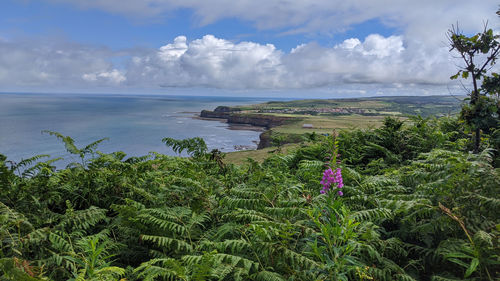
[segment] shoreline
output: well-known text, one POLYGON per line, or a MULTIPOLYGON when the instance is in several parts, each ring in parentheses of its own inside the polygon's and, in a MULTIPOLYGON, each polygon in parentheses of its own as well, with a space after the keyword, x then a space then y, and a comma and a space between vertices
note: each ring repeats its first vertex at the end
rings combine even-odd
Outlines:
POLYGON ((263 114, 259 114, 244 112, 239 107, 219 106, 212 111, 206 110, 202 110, 198 116, 193 117, 201 120, 225 122, 229 125, 229 130, 248 130, 260 132, 259 141, 256 142, 257 146, 256 150, 258 150, 272 146, 272 128, 287 124, 287 123, 299 120, 299 118, 263 114))
MULTIPOLYGON (((252 141, 257 145, 256 147, 245 145, 235 145, 234 147, 236 151, 240 151, 259 150, 270 146, 271 127, 280 125, 285 120, 289 118, 274 118, 273 116, 259 115, 242 115, 235 118, 233 116, 233 112, 224 110, 218 112, 217 109, 224 108, 224 109, 228 107, 218 107, 213 111, 203 110, 196 115, 193 116, 194 119, 209 121, 215 121, 228 124, 228 130, 242 130, 260 132, 258 141, 252 141)), ((239 113, 239 111, 235 111, 234 113, 239 113)))
MULTIPOLYGON (((256 143, 256 146, 248 145, 234 145, 235 152, 244 151, 248 151, 257 150, 261 149, 260 144, 262 143, 262 139, 264 134, 270 130, 265 126, 257 126, 249 124, 233 123, 229 121, 229 120, 225 118, 209 117, 201 117, 201 112, 195 112, 197 113, 190 118, 194 119, 208 121, 214 121, 222 123, 226 123, 228 125, 227 129, 236 131, 241 130, 248 131, 261 132, 259 135, 259 139, 251 142, 256 143)), ((229 151, 225 153, 230 153, 229 151)))
POLYGON ((223 118, 205 117, 200 117, 198 112, 198 115, 195 115, 191 117, 194 119, 208 121, 215 121, 228 124, 228 129, 231 130, 242 130, 260 132, 265 132, 266 128, 262 126, 257 126, 249 124, 244 124, 234 123, 228 122, 228 120, 223 118))

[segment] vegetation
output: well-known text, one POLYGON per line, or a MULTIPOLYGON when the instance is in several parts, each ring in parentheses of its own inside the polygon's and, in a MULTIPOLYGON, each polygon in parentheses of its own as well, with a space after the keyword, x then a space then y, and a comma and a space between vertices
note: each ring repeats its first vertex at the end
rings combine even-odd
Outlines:
POLYGON ((473 89, 469 93, 469 104, 463 107, 461 112, 462 118, 474 131, 474 153, 478 153, 480 149, 481 135, 482 131, 488 132, 499 128, 498 117, 500 110, 499 88, 500 82, 500 78, 498 74, 490 71, 492 67, 495 63, 500 52, 500 48, 499 35, 494 35, 493 30, 488 28, 485 24, 484 31, 470 37, 466 36, 459 30, 458 26, 453 26, 448 33, 450 43, 452 50, 456 51, 464 64, 455 75, 451 76, 451 79, 457 79, 459 76, 464 79, 471 78, 473 89))
MULTIPOLYGON (((466 125, 455 118, 435 119, 416 117, 406 122, 387 116, 381 128, 338 131, 335 141, 331 136, 311 135, 306 144, 287 149, 287 154, 272 153, 261 163, 249 159, 242 166, 229 165, 218 151, 207 152, 205 144, 199 139, 180 141, 167 138, 162 141, 180 151, 189 151, 190 158, 167 156, 156 153, 142 157, 127 157, 123 152, 104 154, 97 150, 98 141, 83 148, 74 147, 72 138, 52 133, 64 143, 68 151, 82 160, 56 171, 52 160, 35 157, 15 164, 0 155, 0 280, 354 280, 493 280, 500 275, 500 195, 500 174, 494 165, 492 149, 486 149, 477 155, 465 153, 473 144, 468 136, 466 125), (333 191, 322 194, 321 176, 326 166, 343 171, 343 197, 333 191)), ((482 146, 492 145, 487 138, 482 146)))
POLYGON ((376 128, 382 126, 385 117, 392 116, 404 120, 411 116, 419 115, 423 117, 442 116, 458 113, 464 97, 436 96, 417 97, 413 96, 402 96, 400 97, 383 97, 336 99, 321 99, 297 100, 282 102, 269 102, 255 105, 232 108, 232 110, 238 110, 238 115, 244 114, 255 115, 272 115, 292 118, 289 122, 272 128, 265 134, 271 141, 262 143, 260 147, 267 147, 267 144, 272 144, 272 140, 282 138, 281 143, 300 143, 303 135, 312 133, 323 134, 329 134, 334 130, 360 128, 376 128), (312 126, 303 126, 309 124, 312 126))
MULTIPOLYGON (((334 132, 327 136, 311 132, 302 145, 283 146, 283 138, 274 138, 277 148, 260 162, 250 159, 238 166, 227 162, 220 150, 209 151, 201 138, 182 140, 163 138, 163 142, 177 153, 186 153, 191 157, 181 158, 154 153, 141 157, 126 157, 125 152, 103 153, 98 150, 99 140, 81 148, 76 147, 72 138, 53 132, 47 132, 62 141, 67 151, 80 160, 59 171, 46 154, 15 163, 0 154, 0 280, 254 280, 258 281, 379 280, 498 280, 500 274, 500 188, 498 115, 493 107, 487 114, 473 114, 473 119, 467 119, 468 106, 477 107, 472 98, 482 99, 476 88, 459 117, 411 117, 407 120, 387 116, 376 129, 359 128, 334 132), (497 121, 493 127, 478 125, 492 120, 497 121)), ((481 88, 484 94, 498 97, 499 75, 484 76, 481 88)), ((460 37, 455 40, 474 45, 481 39, 460 37)), ((475 68, 467 68, 460 73, 474 72, 475 68)))
POLYGON ((374 116, 396 116, 419 115, 426 117, 438 115, 450 114, 459 112, 462 101, 464 97, 436 96, 427 96, 423 97, 409 96, 389 97, 348 98, 342 99, 318 99, 296 100, 281 102, 274 101, 250 106, 243 106, 236 108, 245 112, 272 114, 291 116, 310 117, 316 116, 321 117, 332 117, 349 115, 374 116))

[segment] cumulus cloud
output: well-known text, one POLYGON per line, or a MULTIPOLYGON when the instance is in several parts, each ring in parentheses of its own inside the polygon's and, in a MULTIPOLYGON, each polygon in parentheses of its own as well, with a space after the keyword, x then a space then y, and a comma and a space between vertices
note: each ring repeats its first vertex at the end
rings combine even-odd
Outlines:
POLYGON ((61 42, 30 42, 0 41, 0 83, 3 88, 10 87, 39 87, 43 88, 68 86, 67 87, 87 85, 95 86, 98 85, 116 85, 124 82, 126 78, 121 72, 113 68, 110 58, 113 54, 109 50, 61 42))
POLYGON ((220 88, 249 89, 288 88, 293 89, 322 87, 358 83, 362 84, 373 83, 385 84, 392 83, 447 84, 455 66, 452 62, 447 47, 430 51, 418 44, 406 44, 402 36, 383 37, 377 34, 371 34, 362 41, 357 38, 348 39, 340 44, 328 48, 312 43, 299 45, 288 54, 278 50, 271 44, 264 45, 251 42, 234 43, 210 35, 188 42, 186 37, 180 35, 172 42, 146 55, 134 57, 127 73, 127 82, 134 84, 150 85, 154 84, 170 87, 205 86, 220 88))
POLYGON ((364 38, 350 38, 334 46, 326 47, 313 43, 299 45, 288 53, 276 49, 274 45, 251 42, 242 42, 236 43, 210 35, 190 41, 184 36, 179 36, 169 43, 157 49, 128 52, 129 59, 122 70, 112 63, 112 57, 120 55, 106 49, 88 47, 75 44, 51 44, 19 42, 0 42, 0 84, 4 87, 28 86, 53 87, 120 87, 124 88, 185 87, 203 87, 233 89, 292 89, 340 87, 351 85, 391 85, 396 88, 409 87, 416 85, 446 85, 449 81, 449 77, 456 69, 447 48, 429 49, 422 43, 406 40, 404 36, 393 36, 385 37, 375 33, 364 38))
POLYGON ((116 69, 112 69, 114 70, 95 73, 86 73, 82 75, 83 80, 94 82, 99 81, 105 83, 110 83, 116 85, 118 85, 126 80, 125 76, 119 71, 116 69))
POLYGON ((188 44, 186 36, 178 36, 174 41, 145 56, 137 56, 133 58, 126 77, 131 83, 146 84, 152 83, 171 87, 204 86, 219 88, 269 88, 280 87, 280 76, 285 70, 281 64, 282 52, 278 50, 271 44, 263 45, 251 42, 243 42, 236 44, 224 39, 217 38, 212 35, 207 35, 202 38, 194 40, 188 44))
POLYGON ((225 18, 236 18, 252 24, 257 28, 270 30, 284 34, 309 33, 335 35, 361 23, 375 19, 397 30, 396 35, 385 37, 374 33, 364 38, 350 38, 334 46, 321 46, 313 42, 300 45, 289 52, 283 52, 271 44, 261 44, 253 42, 235 42, 209 35, 191 41, 184 36, 179 36, 172 41, 157 49, 128 50, 126 55, 131 58, 123 65, 117 66, 111 58, 121 55, 106 49, 72 44, 51 44, 36 42, 14 42, 0 39, 0 85, 18 86, 71 87, 205 87, 235 89, 293 89, 343 87, 358 91, 361 85, 368 88, 390 85, 394 88, 412 88, 419 85, 446 85, 449 81, 449 76, 456 71, 456 63, 450 56, 445 37, 445 33, 452 23, 458 23, 465 32, 475 32, 483 28, 483 20, 491 18, 490 27, 500 31, 500 26, 494 12, 499 8, 495 0, 471 1, 441 0, 397 0, 355 0, 351 1, 339 0, 215 0, 211 1, 199 0, 43 0, 48 2, 63 3, 85 9, 98 9, 137 18, 161 18, 179 9, 191 9, 198 24, 209 24, 225 18))
POLYGON ((356 38, 348 39, 333 48, 326 48, 313 44, 303 45, 293 50, 287 58, 286 63, 293 74, 293 80, 297 84, 309 84, 313 86, 343 83, 405 83, 446 84, 449 80, 449 73, 453 72, 454 65, 452 62, 447 48, 442 48, 430 51, 425 49, 423 45, 411 44, 404 47, 403 37, 397 36, 384 37, 376 34, 368 36, 363 42, 356 38))

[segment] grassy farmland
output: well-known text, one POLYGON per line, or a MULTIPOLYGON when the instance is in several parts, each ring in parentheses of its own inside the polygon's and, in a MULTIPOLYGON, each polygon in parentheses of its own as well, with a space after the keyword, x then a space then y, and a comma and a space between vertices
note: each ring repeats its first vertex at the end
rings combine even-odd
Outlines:
MULTIPOLYGON (((342 99, 317 99, 285 101, 274 101, 258 104, 238 107, 238 114, 259 114, 294 118, 290 122, 271 128, 270 137, 282 136, 284 143, 300 142, 306 134, 330 134, 334 131, 358 129, 372 129, 380 127, 383 123, 385 118, 389 116, 410 122, 409 117, 419 115, 423 117, 441 116, 458 113, 463 97, 441 96, 415 97, 385 97, 342 99), (304 124, 313 125, 307 129, 304 124)), ((247 157, 253 158, 259 161, 263 160, 269 151, 276 151, 272 149, 227 153, 227 160, 232 163, 243 163, 247 157)), ((283 148, 289 149, 295 146, 283 148)))

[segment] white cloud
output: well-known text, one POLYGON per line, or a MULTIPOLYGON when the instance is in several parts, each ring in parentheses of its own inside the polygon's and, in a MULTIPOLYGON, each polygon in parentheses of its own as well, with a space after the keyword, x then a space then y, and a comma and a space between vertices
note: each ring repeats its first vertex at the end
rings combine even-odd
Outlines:
POLYGON ((158 55, 161 60, 165 61, 169 61, 177 59, 183 55, 186 51, 188 47, 186 43, 188 39, 184 36, 179 36, 174 39, 174 43, 163 46, 159 49, 158 55))
POLYGON ((82 78, 87 81, 93 82, 97 82, 98 81, 102 83, 107 84, 109 83, 113 85, 118 85, 125 81, 126 81, 126 77, 121 72, 116 69, 114 69, 110 71, 106 71, 95 73, 86 73, 82 75, 82 78))
MULTIPOLYGON (((387 38, 377 34, 373 34, 368 36, 363 44, 359 44, 355 47, 360 46, 362 47, 362 51, 361 51, 363 55, 374 55, 378 58, 382 58, 394 55, 400 54, 404 49, 403 44, 402 37, 398 36, 391 36, 387 38)), ((345 40, 343 44, 345 46, 345 40)))
POLYGON ((345 40, 340 44, 337 46, 340 48, 349 49, 353 49, 360 45, 361 45, 361 41, 357 38, 350 38, 345 40))
POLYGON ((276 49, 274 45, 249 42, 236 43, 210 35, 191 41, 181 35, 171 42, 155 50, 135 50, 125 68, 114 66, 110 59, 115 54, 107 50, 75 45, 60 47, 50 44, 32 45, 0 40, 0 82, 4 85, 68 85, 148 87, 205 87, 235 89, 291 89, 347 87, 363 85, 367 88, 388 86, 397 89, 429 85, 447 85, 459 62, 453 61, 448 50, 445 34, 452 24, 457 22, 465 32, 476 32, 482 29, 484 21, 490 19, 490 27, 500 31, 500 25, 495 12, 498 8, 497 0, 467 1, 445 0, 351 0, 237 0, 44 0, 49 2, 66 3, 84 9, 98 9, 135 18, 152 19, 168 19, 168 15, 179 9, 191 9, 198 24, 209 24, 222 19, 235 18, 252 24, 257 28, 279 32, 283 34, 306 33, 323 34, 327 36, 335 35, 367 20, 376 19, 395 29, 398 34, 386 37, 376 34, 369 35, 365 38, 350 38, 335 46, 321 46, 313 42, 299 45, 288 53, 276 49))
POLYGON ((125 81, 124 75, 114 68, 110 60, 114 54, 108 50, 100 48, 96 48, 63 42, 44 42, 26 41, 22 42, 8 41, 0 41, 0 84, 2 88, 13 87, 32 87, 38 89, 54 87, 58 87, 87 86, 92 87, 98 85, 117 85, 125 81))
POLYGON ((403 36, 384 36, 373 34, 363 38, 351 38, 335 46, 325 47, 315 43, 301 44, 288 53, 276 49, 274 45, 251 42, 242 42, 236 43, 210 35, 190 41, 184 36, 179 36, 169 43, 155 50, 139 50, 115 53, 108 50, 67 43, 0 42, 0 85, 4 88, 12 88, 26 86, 49 89, 54 87, 81 88, 103 87, 116 88, 202 87, 232 89, 277 89, 350 88, 355 92, 381 87, 399 88, 432 85, 446 86, 449 82, 449 76, 457 70, 446 47, 432 49, 420 42, 410 41, 403 36), (112 63, 112 57, 122 56, 130 56, 123 70, 112 63))
POLYGON ((208 35, 190 42, 184 36, 180 36, 170 43, 147 55, 134 57, 127 73, 127 80, 134 85, 149 85, 154 84, 170 87, 206 86, 217 88, 250 89, 283 88, 309 88, 358 83, 390 84, 394 83, 443 84, 449 83, 449 76, 455 69, 447 48, 429 50, 419 43, 409 44, 407 48, 402 36, 384 37, 373 33, 362 41, 356 38, 348 39, 338 45, 328 48, 312 43, 299 45, 287 55, 270 44, 264 45, 251 42, 234 43, 208 35))
POLYGON ((146 56, 133 58, 133 62, 127 74, 127 80, 140 84, 148 84, 153 83, 173 87, 178 86, 182 87, 191 86, 206 86, 220 88, 268 88, 279 87, 279 80, 280 74, 283 70, 280 65, 282 53, 271 44, 263 45, 251 42, 243 42, 236 44, 226 40, 217 38, 211 35, 206 35, 187 44, 185 36, 178 36, 173 43, 164 46, 146 56))

